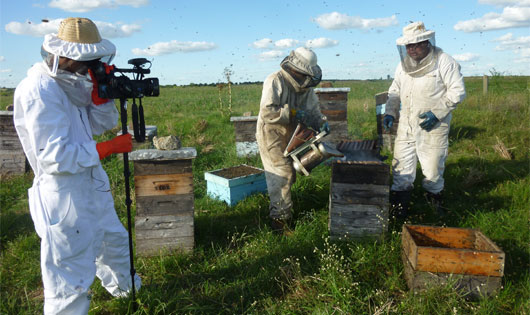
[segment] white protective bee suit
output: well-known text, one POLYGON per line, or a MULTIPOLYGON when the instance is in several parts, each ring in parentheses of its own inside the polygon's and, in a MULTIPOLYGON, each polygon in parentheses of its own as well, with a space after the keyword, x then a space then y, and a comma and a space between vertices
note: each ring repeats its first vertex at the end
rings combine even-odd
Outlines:
MULTIPOLYGON (((44 314, 88 314, 90 298, 88 291, 96 275, 104 286, 113 296, 126 296, 131 286, 128 234, 116 214, 108 177, 101 165, 93 135, 98 135, 115 126, 119 116, 113 101, 97 106, 92 103, 90 97, 92 83, 80 75, 57 69, 57 56, 90 60, 115 52, 114 44, 104 40, 97 44, 70 43, 60 39, 56 34, 45 35, 43 47, 55 61, 50 69, 46 62, 37 63, 29 70, 26 78, 17 86, 14 97, 14 123, 25 153, 35 175, 33 185, 28 191, 30 213, 37 233, 41 239, 41 265, 44 290, 44 314)), ((140 287, 140 277, 135 277, 136 288, 140 287)))
POLYGON ((444 180, 443 176, 448 149, 448 137, 452 113, 458 103, 462 102, 466 96, 463 78, 459 64, 450 56, 434 45, 434 31, 426 31, 422 22, 415 22, 404 28, 404 36, 396 40, 402 59, 395 72, 394 80, 389 89, 386 114, 395 117, 399 114, 399 123, 395 143, 393 163, 393 191, 408 191, 412 190, 416 174, 416 166, 419 159, 424 177, 422 185, 426 191, 436 195, 444 189, 444 180), (431 44, 431 51, 421 62, 416 63, 406 54, 405 45, 429 40, 431 44), (419 115, 428 111, 432 112, 439 120, 431 131, 426 131, 419 126, 422 121, 419 115))
POLYGON ((303 123, 317 130, 327 118, 320 112, 318 99, 311 86, 317 85, 321 75, 320 69, 317 64, 316 55, 308 49, 301 47, 293 51, 282 62, 282 69, 269 75, 264 81, 257 124, 256 136, 262 162, 264 167, 270 203, 270 211, 269 215, 272 219, 287 220, 291 218, 292 212, 291 187, 297 177, 291 159, 282 155, 298 123, 293 114, 297 111, 305 113, 303 123), (287 70, 293 69, 301 73, 307 74, 307 78, 314 77, 314 82, 308 83, 309 79, 301 83, 295 80, 287 70))

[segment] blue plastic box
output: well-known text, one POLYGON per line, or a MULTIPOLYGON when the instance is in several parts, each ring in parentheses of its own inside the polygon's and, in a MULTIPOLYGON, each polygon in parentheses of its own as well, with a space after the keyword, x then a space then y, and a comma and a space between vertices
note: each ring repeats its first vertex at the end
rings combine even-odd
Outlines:
POLYGON ((236 166, 217 170, 209 172, 205 172, 205 179, 207 182, 207 192, 208 196, 225 201, 228 205, 233 206, 246 197, 256 193, 267 192, 267 188, 264 170, 244 164, 236 166), (237 177, 228 176, 233 170, 233 174, 241 173, 248 173, 248 175, 236 176, 237 177))

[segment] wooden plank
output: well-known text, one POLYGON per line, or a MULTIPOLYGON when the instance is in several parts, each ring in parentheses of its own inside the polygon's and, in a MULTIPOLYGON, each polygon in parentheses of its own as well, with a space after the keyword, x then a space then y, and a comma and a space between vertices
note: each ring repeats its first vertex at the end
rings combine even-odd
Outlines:
POLYGON ((412 237, 407 226, 408 225, 403 225, 402 230, 402 250, 404 254, 405 254, 407 259, 410 263, 413 269, 416 270, 417 264, 417 255, 418 257, 417 250, 418 252, 417 246, 412 237))
POLYGON ((336 183, 332 181, 330 189, 331 199, 333 203, 346 205, 349 204, 382 205, 389 206, 389 186, 385 185, 357 184, 336 183))
POLYGON ((136 232, 140 231, 151 230, 158 230, 179 229, 183 227, 189 226, 193 227, 194 219, 194 215, 167 215, 163 216, 136 216, 135 221, 135 228, 136 232))
POLYGON ((320 109, 321 111, 334 110, 340 110, 347 111, 347 102, 345 101, 338 102, 334 101, 329 101, 325 102, 321 102, 319 103, 320 109))
POLYGON ((142 161, 134 161, 134 172, 135 176, 149 175, 168 174, 181 174, 192 173, 192 159, 181 159, 180 160, 142 161))
POLYGON ((194 230, 193 223, 189 224, 185 224, 179 223, 179 226, 175 228, 163 229, 136 229, 135 232, 137 240, 142 239, 151 239, 155 238, 159 239, 174 238, 179 238, 184 237, 193 236, 194 230))
POLYGON ((161 215, 175 215, 179 214, 186 215, 193 215, 194 209, 194 197, 193 193, 188 194, 172 195, 150 196, 136 196, 136 216, 161 215))
POLYGON ((235 137, 235 141, 238 142, 244 142, 246 141, 251 142, 256 141, 256 136, 255 138, 257 122, 253 121, 254 122, 234 122, 235 137))
POLYGON ((352 226, 361 226, 378 225, 382 224, 385 225, 388 218, 388 210, 385 206, 367 205, 344 205, 332 203, 330 206, 330 219, 332 219, 339 223, 343 221, 352 226))
POLYGON ((475 249, 475 231, 471 229, 429 226, 415 225, 408 225, 407 228, 415 242, 419 246, 427 246, 444 247, 458 249, 475 249))
POLYGON ((179 250, 187 253, 192 251, 194 246, 194 236, 189 236, 187 237, 173 238, 159 239, 155 239, 137 240, 136 245, 136 251, 138 255, 143 256, 150 256, 162 254, 168 251, 179 250))
POLYGON ((383 93, 376 94, 375 97, 375 101, 376 105, 386 104, 385 103, 387 102, 388 98, 388 92, 381 92, 383 93))
POLYGON ((406 253, 402 251, 402 259, 404 267, 404 276, 408 286, 411 291, 416 292, 427 290, 435 286, 445 286, 449 281, 453 284, 455 289, 460 291, 466 298, 475 300, 485 296, 490 296, 496 293, 500 289, 502 282, 502 277, 496 277, 475 275, 471 275, 440 273, 427 272, 414 270, 408 258, 406 253))
POLYGON ((328 120, 328 122, 331 121, 342 121, 347 119, 347 112, 344 110, 321 110, 322 114, 326 116, 328 120))
POLYGON ((494 243, 481 232, 477 230, 475 234, 475 241, 474 248, 483 251, 502 252, 502 250, 494 243))
POLYGON ((331 92, 333 93, 319 92, 321 93, 316 93, 317 97, 318 97, 319 101, 334 101, 347 100, 347 94, 349 93, 343 92, 331 92))
POLYGON ((134 176, 135 184, 135 188, 136 196, 154 196, 165 195, 188 194, 193 193, 193 180, 192 173, 186 173, 182 174, 168 174, 148 175, 134 176))
POLYGON ((489 276, 502 276, 504 267, 504 253, 482 252, 474 250, 445 248, 423 247, 418 247, 417 260, 417 264, 415 270, 435 272, 478 275, 489 276))
POLYGON ((350 163, 338 163, 335 161, 332 165, 332 183, 362 184, 385 185, 389 185, 390 170, 388 165, 383 163, 372 164, 350 163))

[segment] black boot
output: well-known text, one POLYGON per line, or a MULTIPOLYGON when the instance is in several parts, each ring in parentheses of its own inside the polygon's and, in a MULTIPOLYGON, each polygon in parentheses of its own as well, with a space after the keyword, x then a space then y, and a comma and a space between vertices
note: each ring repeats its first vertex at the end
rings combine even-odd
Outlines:
POLYGON ((439 217, 443 217, 447 214, 444 208, 442 203, 443 199, 443 195, 441 190, 440 192, 435 194, 430 192, 426 192, 425 195, 426 198, 428 203, 434 208, 439 217))
POLYGON ((391 215, 397 217, 395 218, 404 219, 407 217, 412 193, 412 189, 407 191, 390 191, 390 207, 391 215))
POLYGON ((292 233, 292 231, 290 227, 290 220, 276 219, 271 218, 270 225, 271 229, 274 233, 286 236, 290 236, 292 233))

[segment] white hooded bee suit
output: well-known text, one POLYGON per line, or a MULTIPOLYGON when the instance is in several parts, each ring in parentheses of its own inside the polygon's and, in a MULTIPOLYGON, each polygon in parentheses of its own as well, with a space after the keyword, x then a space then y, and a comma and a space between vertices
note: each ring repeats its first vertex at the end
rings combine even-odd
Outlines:
MULTIPOLYGON (((443 190, 444 184, 443 174, 448 150, 448 138, 452 112, 456 107, 466 96, 464 83, 459 64, 450 56, 434 46, 428 56, 423 59, 430 62, 417 72, 406 71, 407 63, 402 59, 395 72, 394 80, 389 89, 386 113, 395 117, 399 114, 399 123, 394 150, 392 191, 404 191, 411 190, 415 179, 417 162, 420 162, 424 178, 422 184, 426 191, 436 194, 443 190), (426 131, 419 126, 422 121, 418 116, 428 111, 432 112, 439 120, 431 131, 426 131), (401 111, 399 108, 401 101, 401 111)), ((434 31, 425 31, 423 23, 417 22, 408 27, 415 27, 415 31, 419 31, 419 37, 412 36, 400 38, 397 42, 403 46, 409 43, 414 43, 434 37, 434 31)))
MULTIPOLYGON (((28 190, 30 211, 37 233, 41 239, 41 266, 45 301, 44 314, 88 314, 90 298, 88 291, 96 275, 104 286, 113 296, 125 296, 131 287, 128 234, 116 214, 108 178, 101 165, 93 136, 100 134, 116 125, 119 115, 112 100, 97 107, 91 101, 85 106, 75 106, 59 84, 60 78, 73 84, 81 95, 88 93, 90 101, 91 83, 60 71, 53 73, 44 62, 35 65, 28 71, 28 75, 16 88, 14 99, 14 123, 25 153, 35 175, 33 186, 28 190)), ((136 276, 136 288, 140 286, 140 278, 136 276)))
MULTIPOLYGON (((290 157, 284 157, 283 153, 298 123, 291 114, 293 110, 306 112, 305 123, 309 126, 319 126, 327 119, 320 111, 318 98, 312 88, 303 88, 290 76, 288 72, 283 69, 269 75, 264 81, 257 124, 256 136, 261 158, 265 171, 266 179, 270 201, 270 218, 286 220, 291 218, 292 212, 291 187, 297 177, 290 157)), ((298 56, 293 51, 288 58, 301 69, 307 69, 316 66, 316 55, 313 64, 298 56)), ((309 69, 304 72, 313 71, 309 69)), ((302 50, 306 48, 298 48, 302 50)))

